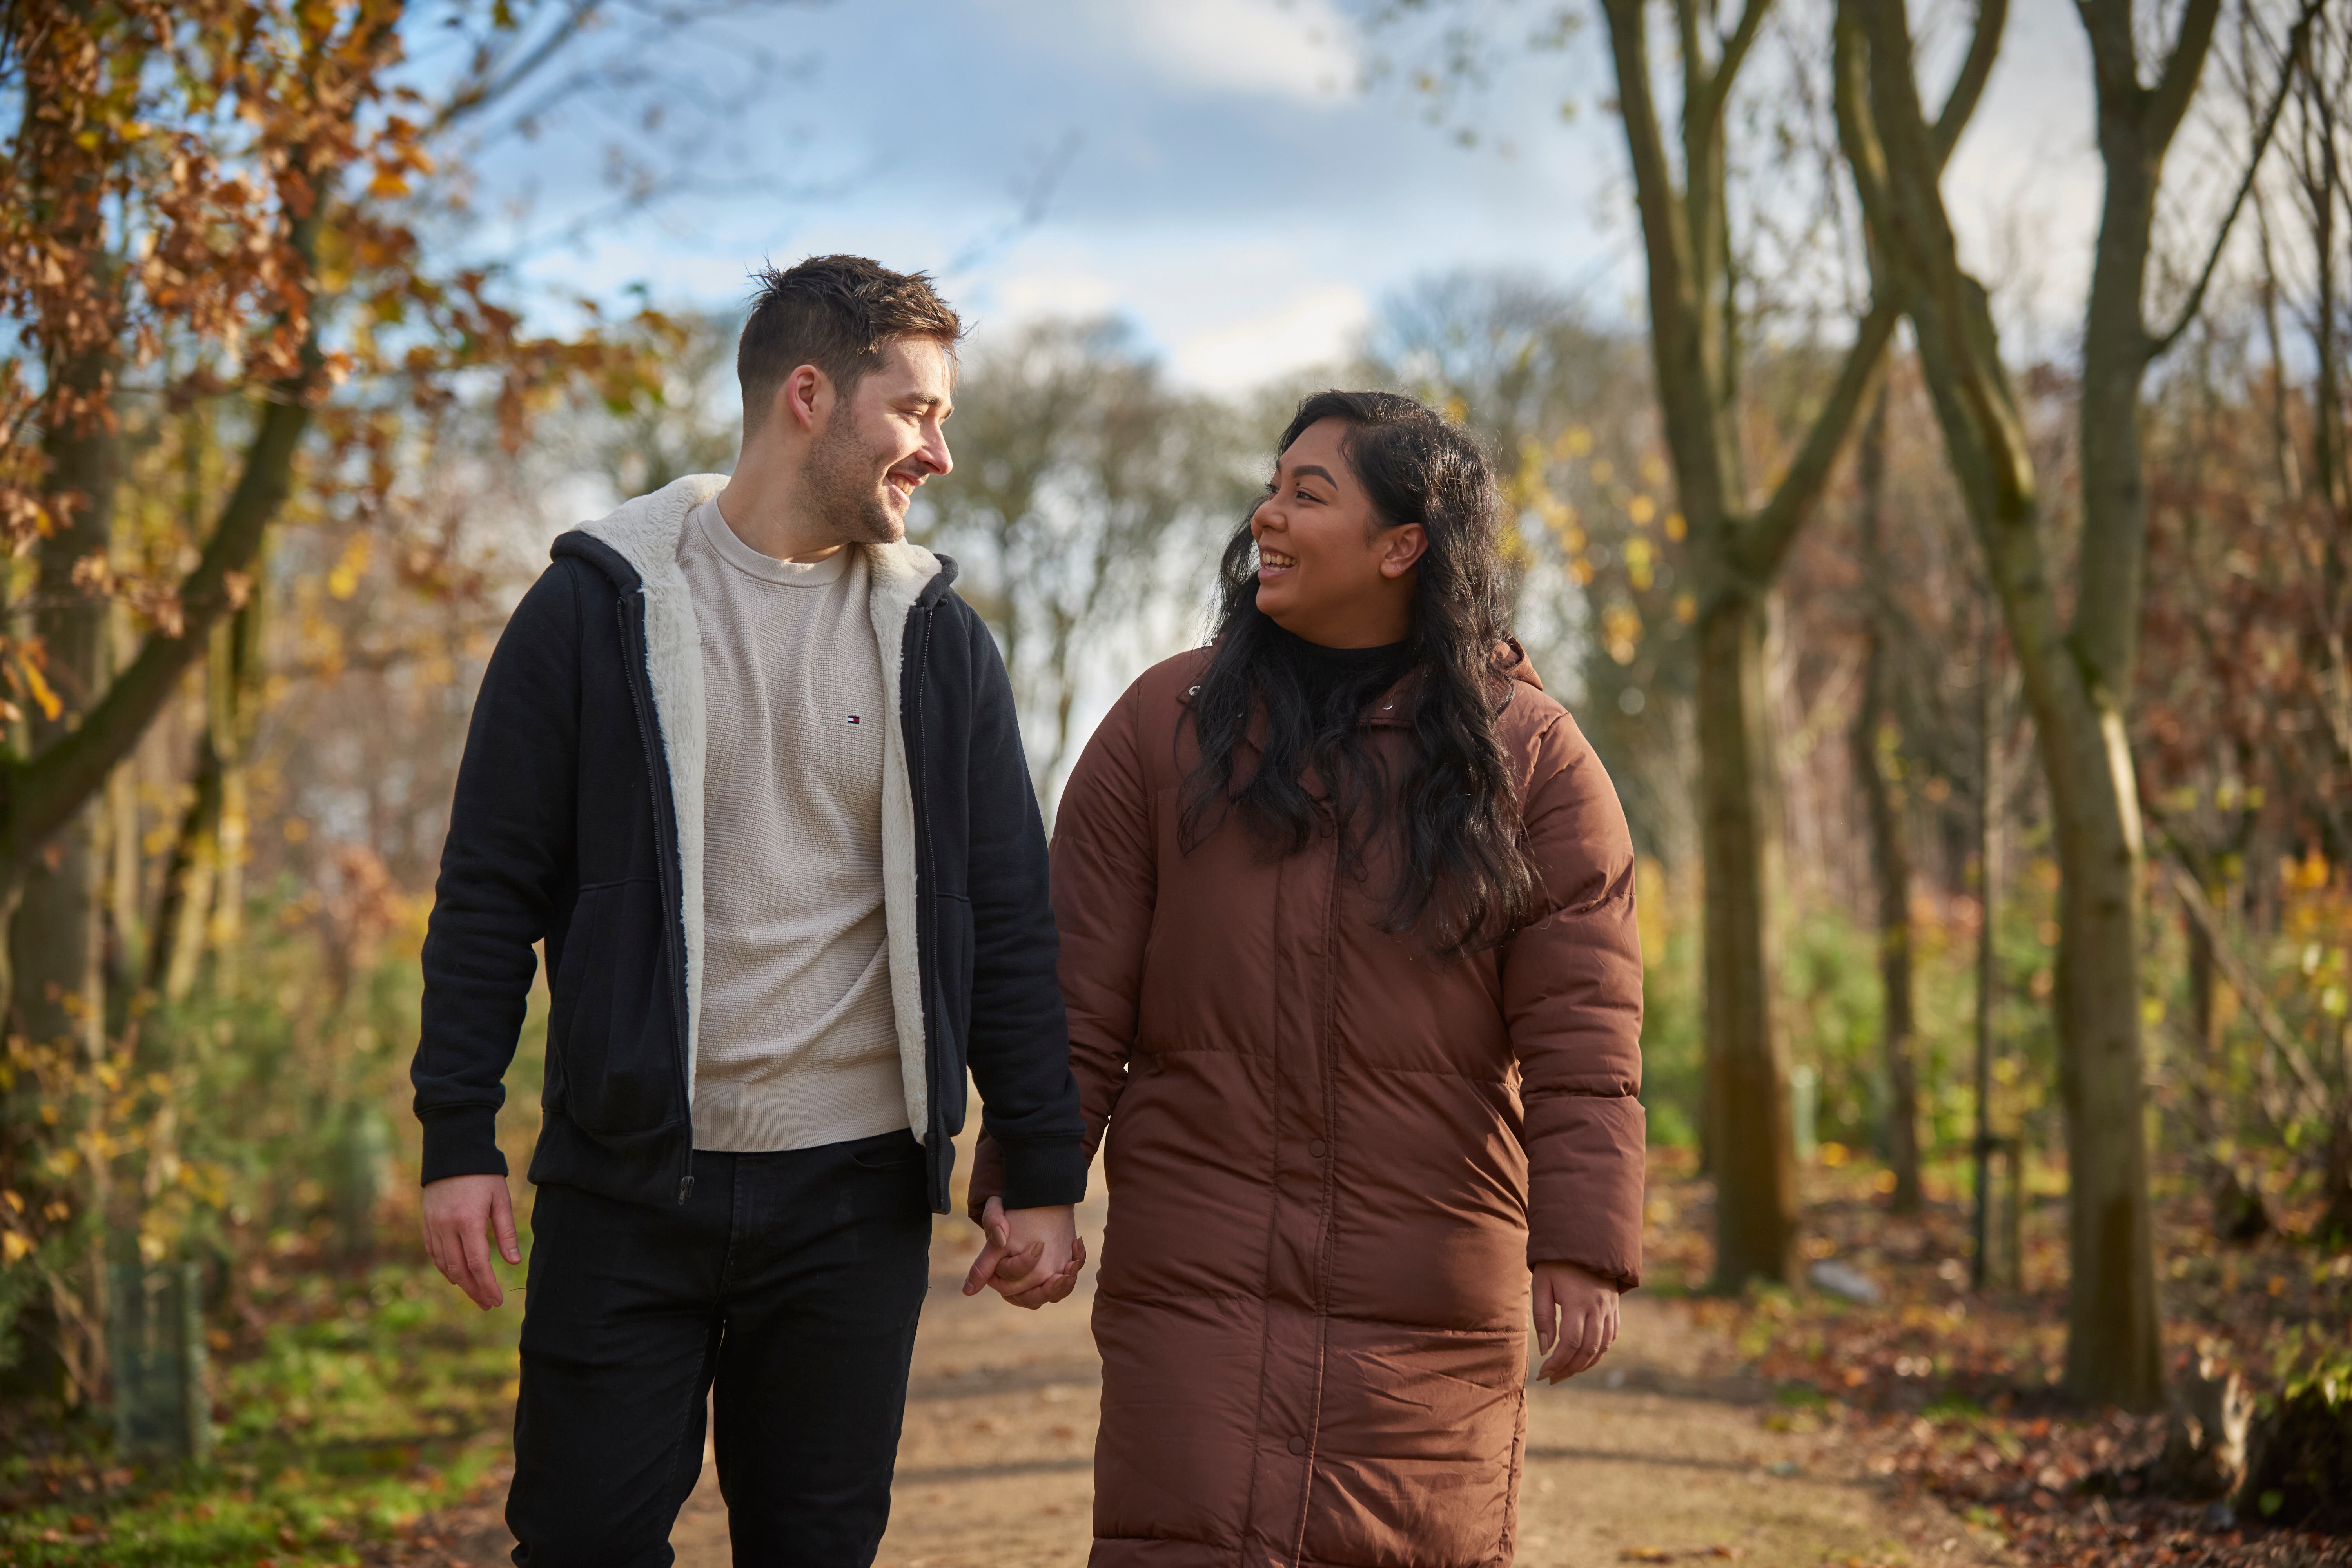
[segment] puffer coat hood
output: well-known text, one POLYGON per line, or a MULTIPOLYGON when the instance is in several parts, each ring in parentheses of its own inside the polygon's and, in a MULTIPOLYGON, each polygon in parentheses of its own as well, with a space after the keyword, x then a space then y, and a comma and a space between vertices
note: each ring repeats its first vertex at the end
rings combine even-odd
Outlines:
MULTIPOLYGON (((1093 1322, 1105 1369, 1094 1516, 1096 1568, 1503 1564, 1511 1561, 1523 1437, 1530 1261, 1572 1261, 1630 1288, 1638 1279, 1644 1118, 1639 1102, 1641 988, 1633 850, 1617 797, 1595 753, 1513 645, 1501 658, 1515 677, 1498 732, 1519 773, 1529 856, 1542 883, 1537 916, 1496 950, 1445 962, 1423 939, 1380 930, 1395 851, 1370 845, 1360 874, 1347 869, 1329 821, 1303 853, 1269 859, 1234 816, 1187 853, 1178 844, 1181 786, 1198 752, 1182 712, 1208 659, 1199 650, 1155 667, 1131 687, 1095 734, 1064 793, 1051 855, 1063 982, 1090 1151, 1105 1134, 1109 1215, 1093 1322)), ((1365 711, 1370 741, 1402 774, 1410 679, 1365 711)), ((977 1205, 993 1182, 986 1156, 973 1181, 977 1205)))

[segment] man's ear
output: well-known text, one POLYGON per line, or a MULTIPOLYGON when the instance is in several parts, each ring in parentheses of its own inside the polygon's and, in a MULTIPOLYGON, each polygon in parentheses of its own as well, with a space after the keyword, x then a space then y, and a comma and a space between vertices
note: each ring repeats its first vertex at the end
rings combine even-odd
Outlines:
POLYGON ((829 378, 814 365, 804 363, 795 368, 778 387, 773 412, 782 422, 778 428, 807 435, 824 427, 835 395, 829 378))
POLYGON ((1380 563, 1381 574, 1391 579, 1400 578, 1411 572, 1426 552, 1428 541, 1425 531, 1421 524, 1409 524, 1391 529, 1382 536, 1383 549, 1380 563))

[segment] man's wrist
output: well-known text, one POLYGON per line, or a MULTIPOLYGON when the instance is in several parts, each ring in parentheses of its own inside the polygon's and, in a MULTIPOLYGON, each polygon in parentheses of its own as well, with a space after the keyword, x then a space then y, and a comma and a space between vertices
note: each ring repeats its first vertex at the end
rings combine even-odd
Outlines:
POLYGON ((419 1185, 427 1185, 451 1176, 478 1174, 505 1177, 509 1173, 508 1163, 496 1141, 496 1109, 476 1105, 463 1105, 421 1111, 418 1116, 424 1132, 419 1185))

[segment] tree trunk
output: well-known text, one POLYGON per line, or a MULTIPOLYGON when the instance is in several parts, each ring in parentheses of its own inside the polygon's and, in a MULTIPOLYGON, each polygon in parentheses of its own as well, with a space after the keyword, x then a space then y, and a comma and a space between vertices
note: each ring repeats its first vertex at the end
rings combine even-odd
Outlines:
POLYGON ((106 1003, 106 1031, 111 1037, 123 1038, 131 1020, 144 951, 142 878, 143 861, 135 767, 128 759, 110 774, 103 797, 106 863, 101 924, 101 984, 106 1003))
MULTIPOLYGON (((1785 1047, 1774 1019, 1772 900, 1780 875, 1776 758, 1766 714, 1763 671, 1766 596, 1878 379, 1896 317, 1891 301, 1874 300, 1801 447, 1761 505, 1750 505, 1738 433, 1738 353, 1725 111, 1738 74, 1770 6, 1756 0, 1707 58, 1696 6, 1681 5, 1680 174, 1669 154, 1651 79, 1646 0, 1603 0, 1620 110, 1643 228, 1654 374, 1699 594, 1697 700, 1698 795, 1706 906, 1704 956, 1707 1049, 1705 1160, 1717 1185, 1717 1289, 1736 1289, 1752 1278, 1796 1283, 1798 1199, 1785 1047)), ((1966 121, 1990 60, 1980 35, 1953 95, 1952 125, 1966 121)))
POLYGON ((2118 711, 2095 709, 2063 650, 2051 650, 2063 663, 2041 683, 2060 689, 2072 712, 2056 723, 2037 713, 2037 736, 2050 785, 2054 837, 2061 875, 2055 1005, 2067 1138, 2070 1283, 2065 1382, 2081 1396, 2153 1409, 2163 1400, 2162 1351, 2149 1194, 2138 969, 2138 910, 2142 861, 2136 794, 2118 711))
POLYGON ((2002 605, 2050 788, 2054 855, 2061 872, 2055 1020, 2069 1151, 2070 1288, 2066 1384, 2078 1397, 2149 1410, 2162 1404, 2162 1354, 2147 1178, 2137 942, 2141 826, 2123 711, 2135 645, 2145 505, 2138 478, 2137 389, 2152 341, 2137 322, 2146 258, 2143 206, 2210 37, 2213 0, 2189 0, 2178 46, 2156 89, 2139 87, 2128 5, 2084 0, 2080 7, 2098 60, 2101 146, 2111 177, 2085 331, 2084 528, 2072 626, 2060 616, 2032 456, 1983 289, 1961 268, 1914 74, 1914 48, 1904 8, 1842 0, 1838 90, 1841 132, 1874 237, 1916 325, 1921 359, 1953 468, 2002 605), (2127 290, 2135 328, 2119 342, 2115 292, 2127 290), (2141 151, 2130 156, 2116 122, 2132 115, 2141 151), (2130 373, 2122 426, 2115 381, 2130 373))
POLYGON ((1916 1077, 1914 1059, 1913 962, 1909 856, 1905 843, 1899 788, 1888 764, 1900 759, 1900 731, 1889 700, 1890 584, 1883 551, 1886 407, 1882 395, 1864 430, 1857 458, 1860 503, 1858 552, 1865 605, 1865 656, 1860 700, 1851 736, 1852 763, 1869 823, 1872 868, 1877 895, 1879 949, 1883 997, 1883 1051, 1888 1088, 1886 1153, 1895 1181, 1889 1209, 1898 1215, 1916 1215, 1922 1207, 1916 1077))
MULTIPOLYGON (((68 1051, 87 1087, 68 1113, 69 1122, 88 1133, 102 1133, 106 1100, 93 1072, 105 1058, 107 1045, 101 917, 104 874, 98 802, 86 800, 26 860, 8 931, 10 1003, 16 1029, 36 1045, 68 1051)), ((31 622, 51 703, 37 705, 26 720, 27 739, 36 751, 71 732, 106 682, 110 604, 75 583, 75 565, 109 547, 120 458, 118 437, 97 412, 83 418, 67 415, 44 435, 48 498, 62 523, 40 545, 31 622)), ((102 1232, 92 1231, 82 1311, 59 1321, 89 1328, 89 1342, 65 1357, 86 1397, 94 1397, 104 1377, 104 1263, 102 1232)), ((100 409, 112 366, 103 355, 90 355, 68 368, 60 382, 100 409)), ((83 1162, 85 1215, 102 1222, 110 1197, 107 1161, 93 1157, 83 1162)))
POLYGON ((184 1000, 193 986, 213 904, 224 774, 221 753, 208 724, 199 738, 192 780, 193 797, 183 816, 165 870, 162 898, 155 916, 146 980, 147 986, 171 1003, 184 1000))
MULTIPOLYGON (((87 557, 104 554, 110 542, 114 496, 119 475, 119 438, 94 411, 86 419, 68 416, 45 434, 48 496, 63 523, 40 544, 30 629, 42 648, 41 668, 55 706, 37 705, 27 716, 26 737, 35 753, 72 731, 105 686, 110 606, 107 599, 89 594, 76 582, 75 567, 87 557)), ((104 1011, 100 977, 101 861, 97 811, 87 801, 46 843, 33 845, 10 940, 17 1018, 26 1037, 42 1045, 74 1036, 93 1057, 102 1044, 104 1011)), ((70 368, 60 380, 100 409, 112 366, 103 355, 93 355, 70 368)))
MULTIPOLYGON (((2142 848, 2135 784, 2120 710, 2088 685, 2072 639, 2063 636, 2039 542, 2040 514, 2028 470, 2022 486, 2002 483, 1981 437, 1985 426, 1958 390, 1970 371, 1948 351, 1945 324, 1930 314, 1919 335, 1939 418, 2003 605, 2050 790, 2053 852, 2060 872, 2054 1019, 2069 1155, 2069 1334, 2066 1382, 2080 1397, 2150 1410, 2162 1404, 2161 1354, 2146 1145, 2137 937, 2142 848)), ((1999 363, 1980 291, 1972 294, 1971 359, 1989 366, 1999 363)), ((1978 388, 1982 405, 2009 405, 2005 382, 1978 388)))
POLYGON ((2053 668, 2039 682, 2067 721, 2039 724, 2062 878, 2056 997, 2061 1076, 2069 1139, 2070 1283, 2066 1384, 2079 1396, 2149 1409, 2163 1402, 2163 1357, 2148 1176, 2139 961, 2144 845, 2126 716, 2138 640, 2147 521, 2140 399, 2155 342, 2145 324, 2146 281, 2162 164, 2196 88, 2220 10, 2218 0, 2189 0, 2155 85, 2146 86, 2128 0, 2099 0, 2078 8, 2094 53, 2105 189, 2085 319, 2084 384, 2079 415, 2083 529, 2073 626, 2063 644, 2037 650, 2053 668))
POLYGON ((1707 1136, 1717 1195, 1717 1289, 1734 1291, 1752 1277, 1790 1283, 1798 1278, 1796 1168, 1788 1091, 1788 1052, 1773 1007, 1776 935, 1773 907, 1781 872, 1763 659, 1765 606, 1754 597, 1727 594, 1718 598, 1699 626, 1696 685, 1705 902, 1704 961, 1708 1053, 1707 1136))

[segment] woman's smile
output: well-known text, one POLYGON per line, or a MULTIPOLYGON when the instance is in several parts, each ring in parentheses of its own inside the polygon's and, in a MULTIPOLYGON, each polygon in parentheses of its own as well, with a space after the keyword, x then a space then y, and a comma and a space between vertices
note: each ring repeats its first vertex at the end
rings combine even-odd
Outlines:
POLYGON ((1257 574, 1261 583, 1280 575, 1297 566, 1297 558, 1276 549, 1261 541, 1258 546, 1259 566, 1257 574))

